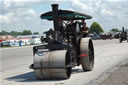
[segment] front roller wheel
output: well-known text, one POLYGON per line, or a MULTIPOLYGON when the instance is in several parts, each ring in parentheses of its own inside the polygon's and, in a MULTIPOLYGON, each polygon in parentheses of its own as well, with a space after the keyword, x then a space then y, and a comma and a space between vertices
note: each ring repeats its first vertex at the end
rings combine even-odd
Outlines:
POLYGON ((84 71, 89 71, 93 70, 94 64, 94 49, 92 40, 89 38, 82 38, 80 44, 80 62, 84 71))
POLYGON ((42 79, 66 79, 70 77, 71 73, 71 67, 67 67, 70 62, 70 56, 69 52, 66 51, 68 50, 57 50, 55 51, 39 52, 35 53, 37 54, 34 58, 34 67, 35 67, 34 71, 36 78, 41 80, 42 79), (39 54, 41 55, 38 55, 39 54))

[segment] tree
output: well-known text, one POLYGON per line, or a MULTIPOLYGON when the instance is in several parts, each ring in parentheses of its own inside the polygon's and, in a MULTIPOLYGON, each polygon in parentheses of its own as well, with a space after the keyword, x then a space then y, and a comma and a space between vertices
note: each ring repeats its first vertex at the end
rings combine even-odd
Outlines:
POLYGON ((93 22, 90 27, 89 31, 92 33, 94 33, 94 32, 98 34, 102 32, 104 32, 102 28, 97 22, 93 22))
POLYGON ((9 33, 13 36, 23 35, 22 34, 22 32, 12 31, 9 33))
POLYGON ((0 32, 0 35, 10 35, 10 33, 6 31, 2 30, 2 32, 0 32))
POLYGON ((32 35, 32 32, 29 30, 24 30, 22 33, 22 35, 32 35))
POLYGON ((34 32, 33 35, 38 35, 40 33, 38 32, 34 32))
POLYGON ((109 31, 115 32, 119 32, 121 31, 117 28, 114 28, 109 31))

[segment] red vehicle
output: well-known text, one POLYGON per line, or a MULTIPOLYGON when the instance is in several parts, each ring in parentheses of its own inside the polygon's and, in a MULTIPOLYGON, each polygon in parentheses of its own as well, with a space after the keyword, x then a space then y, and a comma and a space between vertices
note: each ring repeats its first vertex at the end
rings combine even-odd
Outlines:
POLYGON ((3 41, 1 40, 0 40, 1 43, 3 41))

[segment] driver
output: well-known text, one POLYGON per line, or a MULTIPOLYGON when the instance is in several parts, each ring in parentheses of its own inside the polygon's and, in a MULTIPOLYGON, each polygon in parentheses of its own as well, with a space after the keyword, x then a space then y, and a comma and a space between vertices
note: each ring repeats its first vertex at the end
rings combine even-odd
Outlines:
POLYGON ((71 20, 70 18, 69 23, 66 28, 65 31, 66 31, 66 35, 68 35, 67 38, 68 41, 70 41, 69 35, 73 36, 73 32, 72 34, 73 30, 73 22, 74 22, 72 18, 71 20))
POLYGON ((59 30, 62 34, 63 38, 65 34, 64 32, 64 29, 63 22, 62 18, 60 18, 58 19, 59 25, 59 30))
POLYGON ((72 32, 73 30, 73 23, 74 23, 73 19, 70 19, 69 23, 66 28, 67 33, 68 32, 72 32))
POLYGON ((83 19, 81 23, 82 25, 82 35, 83 37, 87 37, 88 35, 88 27, 86 27, 86 24, 83 19))

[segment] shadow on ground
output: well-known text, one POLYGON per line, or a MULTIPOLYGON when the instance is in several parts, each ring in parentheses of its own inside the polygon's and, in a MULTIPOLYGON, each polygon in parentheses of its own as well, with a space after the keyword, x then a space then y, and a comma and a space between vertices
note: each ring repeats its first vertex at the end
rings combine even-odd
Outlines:
MULTIPOLYGON (((50 81, 48 82, 58 81, 62 81, 62 79, 60 80, 61 79, 57 80, 37 80, 34 75, 34 72, 30 72, 26 73, 19 75, 7 78, 5 79, 9 81, 22 82, 43 82, 41 81, 45 82, 50 81)), ((72 72, 72 76, 74 74, 81 73, 84 71, 81 69, 73 69, 72 72)), ((65 80, 64 78, 63 80, 65 80)))

